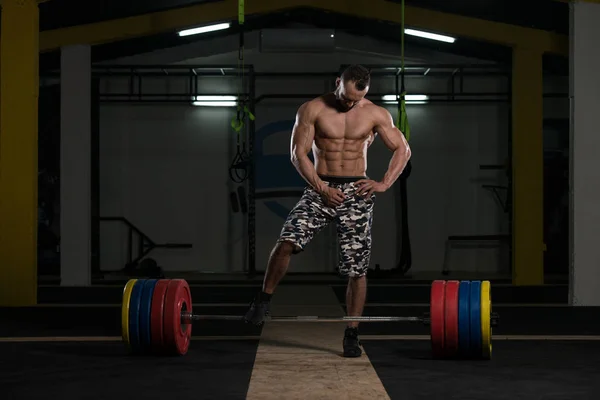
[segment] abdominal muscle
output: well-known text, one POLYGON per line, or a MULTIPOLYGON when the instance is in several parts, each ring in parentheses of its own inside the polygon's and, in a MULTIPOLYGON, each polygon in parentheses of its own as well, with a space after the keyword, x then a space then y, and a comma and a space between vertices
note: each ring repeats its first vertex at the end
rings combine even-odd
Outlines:
POLYGON ((315 138, 313 149, 316 170, 319 175, 346 177, 353 177, 366 176, 367 162, 367 153, 368 143, 367 138, 354 139, 340 138, 342 139, 322 138, 315 138))

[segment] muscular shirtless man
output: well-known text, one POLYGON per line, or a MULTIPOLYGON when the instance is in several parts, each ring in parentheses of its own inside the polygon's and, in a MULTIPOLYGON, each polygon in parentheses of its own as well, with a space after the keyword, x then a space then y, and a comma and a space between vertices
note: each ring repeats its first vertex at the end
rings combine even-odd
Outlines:
MULTIPOLYGON (((346 296, 347 311, 349 316, 358 316, 362 314, 366 296, 366 275, 371 255, 371 230, 375 197, 374 193, 387 191, 401 174, 410 157, 410 149, 402 133, 397 129, 389 112, 365 99, 370 83, 370 71, 363 66, 355 65, 347 68, 336 82, 336 91, 304 103, 298 110, 291 137, 291 161, 308 185, 296 206, 292 209, 283 226, 280 237, 270 255, 262 290, 252 302, 244 320, 260 326, 269 314, 271 297, 276 287, 286 272, 291 256, 303 250, 317 233, 331 221, 335 221, 340 245, 339 272, 349 278, 346 296), (386 173, 381 181, 371 180, 366 176, 367 162, 367 150, 378 134, 393 153, 386 173), (315 161, 314 166, 307 154, 312 148, 315 161)), ((350 322, 346 328, 343 343, 344 357, 357 357, 362 354, 358 337, 358 323, 350 322)))

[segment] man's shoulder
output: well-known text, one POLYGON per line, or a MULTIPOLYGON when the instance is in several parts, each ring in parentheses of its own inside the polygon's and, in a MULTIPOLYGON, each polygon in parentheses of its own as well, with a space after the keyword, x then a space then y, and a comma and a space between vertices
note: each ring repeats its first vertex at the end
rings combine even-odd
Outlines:
POLYGON ((360 110, 362 112, 367 113, 372 116, 376 118, 387 117, 388 114, 389 116, 389 111, 385 108, 370 101, 367 100, 361 105, 360 110))
POLYGON ((326 107, 326 103, 322 95, 316 98, 309 100, 303 103, 299 108, 299 112, 303 114, 312 115, 314 116, 318 115, 321 110, 326 107))
POLYGON ((367 100, 365 98, 364 104, 362 104, 362 107, 365 111, 372 112, 382 113, 387 111, 387 109, 379 105, 372 102, 373 101, 367 100))
POLYGON ((315 108, 322 108, 327 106, 328 104, 328 95, 322 95, 320 96, 312 99, 306 102, 305 104, 310 105, 310 107, 315 108))

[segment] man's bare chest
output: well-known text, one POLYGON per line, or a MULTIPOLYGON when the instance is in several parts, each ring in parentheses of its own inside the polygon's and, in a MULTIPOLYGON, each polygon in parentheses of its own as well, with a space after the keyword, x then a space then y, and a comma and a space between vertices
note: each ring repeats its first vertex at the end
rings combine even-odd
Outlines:
POLYGON ((358 112, 350 112, 346 113, 328 112, 318 117, 315 126, 315 135, 321 138, 338 139, 346 139, 357 140, 366 138, 370 136, 374 129, 374 124, 368 113, 362 111, 358 112))

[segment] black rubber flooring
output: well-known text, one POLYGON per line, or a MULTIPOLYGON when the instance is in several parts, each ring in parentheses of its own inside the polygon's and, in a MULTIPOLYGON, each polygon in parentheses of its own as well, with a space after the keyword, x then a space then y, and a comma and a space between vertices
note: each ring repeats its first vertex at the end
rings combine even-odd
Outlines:
POLYGON ((242 341, 193 341, 187 356, 170 358, 156 357, 133 357, 128 355, 122 343, 58 343, 54 342, 40 343, 0 343, 0 398, 9 400, 34 399, 86 400, 155 399, 245 399, 248 388, 258 344, 257 340, 242 341))
POLYGON ((597 400, 600 396, 600 342, 498 341, 494 343, 493 359, 489 361, 464 361, 432 360, 430 356, 430 344, 426 341, 367 341, 363 342, 364 348, 385 388, 392 399, 407 400, 418 399, 505 400, 597 400))
MULTIPOLYGON (((600 307, 538 307, 505 306, 501 307, 494 307, 493 311, 499 314, 499 326, 493 329, 493 335, 600 335, 600 307)), ((360 330, 362 334, 383 335, 429 334, 429 328, 420 323, 394 322, 374 322, 360 324, 360 330)), ((403 307, 367 306, 364 310, 364 316, 420 316, 429 311, 429 307, 403 307)))
MULTIPOLYGON (((141 398, 148 399, 244 399, 248 389, 258 341, 201 341, 195 340, 185 357, 130 357, 121 343, 84 342, 80 343, 0 343, 0 385, 2 397, 8 399, 59 398, 64 400, 141 398)), ((425 341, 371 341, 365 340, 363 344, 371 362, 391 398, 404 400, 419 399, 433 399, 490 400, 545 399, 594 400, 598 398, 600 387, 599 375, 600 342, 499 341, 494 344, 494 358, 490 361, 452 361, 431 359, 429 343, 425 341)))
MULTIPOLYGON (((60 398, 64 400, 141 398, 148 399, 245 399, 258 343, 250 337, 246 340, 194 340, 186 357, 130 357, 121 342, 0 342, 0 391, 2 399, 60 398)), ((450 361, 432 360, 429 341, 370 340, 363 336, 363 345, 377 373, 392 399, 509 399, 574 399, 600 399, 600 341, 549 341, 543 340, 515 341, 495 340, 493 361, 450 361)), ((41 288, 47 303, 74 303, 69 307, 45 306, 26 308, 0 308, 0 337, 27 336, 121 336, 121 286, 77 288, 41 288)), ((494 329, 494 335, 600 335, 600 308, 587 307, 527 306, 508 305, 493 307, 500 315, 500 325, 494 329)), ((192 288, 195 303, 206 303, 193 309, 196 314, 217 314, 242 315, 248 306, 215 306, 210 303, 247 303, 256 293, 258 286, 196 286, 192 288)), ((428 286, 370 286, 369 302, 376 303, 428 302, 428 286), (397 295, 412 291, 407 298, 397 295)), ((193 336, 259 336, 261 328, 239 322, 202 321, 193 324, 193 336)), ((361 323, 361 335, 394 335, 429 334, 429 328, 418 323, 361 323)), ((421 316, 429 307, 401 306, 367 306, 364 315, 421 316)), ((506 294, 504 303, 510 303, 519 296, 506 294)), ((342 303, 344 287, 334 287, 342 303)), ((503 291, 494 289, 494 303, 500 302, 498 293, 503 291)))
MULTIPOLYGON (((0 336, 121 336, 121 309, 117 306, 76 306, 62 307, 0 308, 0 336)), ((493 308, 500 316, 500 324, 494 330, 494 335, 600 335, 600 307, 532 307, 504 306, 493 308)), ((259 336, 262 328, 236 321, 194 321, 193 326, 193 336, 259 336)), ((420 323, 393 322, 362 323, 360 329, 362 334, 379 335, 392 335, 429 334, 429 328, 420 323)), ((400 307, 376 306, 367 306, 364 311, 364 316, 422 316, 429 311, 427 307, 404 306, 400 307)), ((214 306, 206 305, 194 307, 194 314, 220 314, 242 316, 247 310, 247 306, 214 306)))
MULTIPOLYGON (((60 307, 4 308, 0 308, 0 337, 29 336, 121 336, 121 307, 81 307, 77 306, 67 307, 60 307)), ((195 321, 192 326, 192 332, 194 336, 251 336, 260 335, 262 328, 236 321, 195 321)), ((213 307, 209 306, 196 306, 193 310, 195 314, 203 314, 242 315, 247 311, 246 307, 235 306, 227 307, 213 307)))

